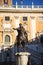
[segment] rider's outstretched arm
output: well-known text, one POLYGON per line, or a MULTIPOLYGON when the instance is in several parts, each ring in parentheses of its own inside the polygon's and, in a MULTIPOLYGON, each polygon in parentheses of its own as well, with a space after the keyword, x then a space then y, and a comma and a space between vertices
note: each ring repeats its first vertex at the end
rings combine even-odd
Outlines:
POLYGON ((13 28, 13 30, 17 30, 17 28, 13 28))

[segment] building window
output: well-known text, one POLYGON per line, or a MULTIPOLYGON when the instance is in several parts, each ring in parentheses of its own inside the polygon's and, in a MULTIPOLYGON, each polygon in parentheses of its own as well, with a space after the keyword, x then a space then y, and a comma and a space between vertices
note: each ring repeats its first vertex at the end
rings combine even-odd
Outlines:
POLYGON ((8 0, 4 0, 4 4, 8 4, 8 0))
POLYGON ((39 16, 38 19, 39 22, 43 22, 43 16, 39 16))
POLYGON ((5 43, 9 43, 10 41, 10 37, 11 36, 7 35, 5 37, 5 43))
POLYGON ((27 17, 23 17, 23 21, 27 21, 27 17))
POLYGON ((10 20, 10 17, 9 16, 5 16, 5 20, 8 21, 10 20))

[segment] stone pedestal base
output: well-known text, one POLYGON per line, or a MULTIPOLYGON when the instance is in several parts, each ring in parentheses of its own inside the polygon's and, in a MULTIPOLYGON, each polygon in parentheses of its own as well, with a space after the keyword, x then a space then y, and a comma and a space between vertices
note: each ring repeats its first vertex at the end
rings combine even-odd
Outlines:
POLYGON ((16 65, 27 65, 28 61, 28 57, 30 56, 30 53, 26 52, 18 52, 20 53, 16 53, 16 65))

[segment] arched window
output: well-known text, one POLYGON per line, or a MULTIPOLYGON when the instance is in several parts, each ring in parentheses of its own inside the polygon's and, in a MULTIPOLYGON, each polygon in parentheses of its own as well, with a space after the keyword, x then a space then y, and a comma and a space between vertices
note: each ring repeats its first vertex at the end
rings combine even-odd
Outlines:
POLYGON ((7 35, 5 37, 5 42, 10 42, 10 37, 11 36, 7 35))

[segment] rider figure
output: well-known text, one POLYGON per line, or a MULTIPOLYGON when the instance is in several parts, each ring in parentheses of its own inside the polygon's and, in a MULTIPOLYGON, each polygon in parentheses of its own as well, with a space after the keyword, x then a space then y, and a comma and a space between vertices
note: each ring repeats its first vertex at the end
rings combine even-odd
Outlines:
POLYGON ((20 23, 18 28, 15 29, 15 28, 12 29, 17 30, 18 34, 17 36, 18 40, 20 37, 20 35, 21 37, 23 33, 26 37, 27 34, 24 27, 23 27, 21 23, 20 23))

